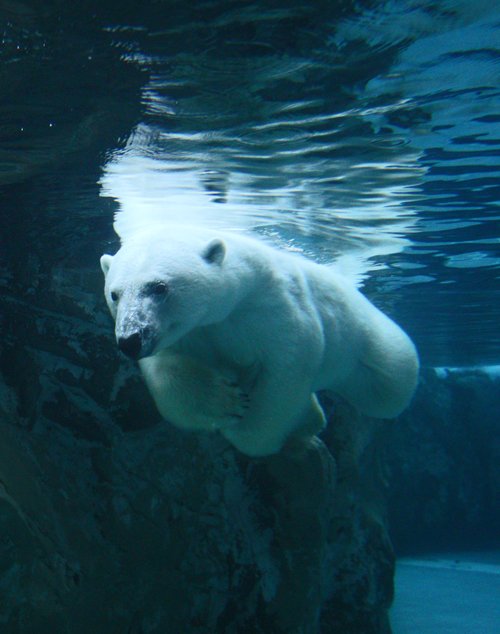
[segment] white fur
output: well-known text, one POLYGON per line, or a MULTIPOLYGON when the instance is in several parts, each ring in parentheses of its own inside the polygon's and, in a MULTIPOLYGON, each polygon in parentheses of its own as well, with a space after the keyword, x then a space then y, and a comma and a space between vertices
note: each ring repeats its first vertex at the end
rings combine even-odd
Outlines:
POLYGON ((249 237, 206 229, 159 225, 126 238, 115 257, 104 255, 100 262, 106 277, 105 294, 116 323, 117 339, 135 331, 143 333, 139 365, 161 415, 182 428, 217 429, 238 449, 252 457, 278 452, 291 434, 314 434, 324 426, 324 416, 314 394, 321 389, 335 391, 369 416, 394 418, 407 406, 416 386, 419 362, 412 342, 400 328, 329 267, 321 266, 298 255, 286 253, 249 237), (162 281, 169 287, 165 298, 150 297, 144 290, 148 283, 162 281), (120 297, 115 303, 109 298, 112 291, 120 297))

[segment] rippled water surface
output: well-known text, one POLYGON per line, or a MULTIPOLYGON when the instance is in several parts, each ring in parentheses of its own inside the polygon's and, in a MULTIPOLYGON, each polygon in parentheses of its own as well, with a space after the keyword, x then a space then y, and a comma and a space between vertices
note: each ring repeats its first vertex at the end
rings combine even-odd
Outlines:
MULTIPOLYGON (((43 58, 47 81, 34 84, 31 124, 38 123, 36 132, 14 113, 16 99, 3 95, 10 153, 0 152, 0 172, 7 181, 19 170, 19 161, 31 164, 44 155, 44 135, 58 133, 72 109, 85 109, 105 85, 115 97, 109 102, 107 132, 124 111, 136 107, 138 114, 128 131, 102 159, 101 196, 115 199, 130 216, 159 215, 176 222, 204 223, 262 233, 284 248, 300 250, 324 263, 336 260, 343 270, 363 281, 365 291, 407 329, 418 344, 424 364, 463 365, 500 362, 500 221, 500 4, 491 0, 398 1, 233 2, 220 0, 188 2, 173 1, 84 3, 62 10, 60 3, 8 3, 4 18, 3 63, 18 66, 19 73, 31 72, 43 58), (78 69, 85 66, 87 79, 83 87, 78 81, 78 69)), ((92 119, 74 143, 88 143, 97 123, 92 119)), ((74 195, 86 198, 85 178, 74 195)), ((101 211, 110 222, 110 209, 101 211)))

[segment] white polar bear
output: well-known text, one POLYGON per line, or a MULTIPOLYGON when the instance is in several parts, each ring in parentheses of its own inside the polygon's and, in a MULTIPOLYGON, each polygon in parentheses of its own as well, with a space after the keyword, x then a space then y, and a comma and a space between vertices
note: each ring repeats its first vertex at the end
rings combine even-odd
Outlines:
POLYGON ((137 359, 149 389, 163 418, 182 428, 219 430, 237 449, 252 457, 277 453, 291 435, 314 435, 325 425, 324 414, 314 394, 320 390, 333 390, 369 416, 389 418, 401 413, 413 395, 418 375, 418 358, 412 342, 400 328, 329 267, 317 264, 302 257, 272 248, 260 240, 236 234, 182 226, 158 225, 122 239, 122 246, 115 256, 103 255, 100 263, 105 276, 105 297, 114 319, 118 347, 132 359, 137 359))

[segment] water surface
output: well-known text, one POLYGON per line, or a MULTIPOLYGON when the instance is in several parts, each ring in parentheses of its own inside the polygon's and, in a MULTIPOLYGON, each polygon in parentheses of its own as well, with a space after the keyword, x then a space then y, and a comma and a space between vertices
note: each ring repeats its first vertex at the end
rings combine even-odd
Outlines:
MULTIPOLYGON (((312 2, 240 2, 224 0, 145 2, 87 2, 63 9, 55 0, 44 5, 9 3, 4 10, 2 56, 7 68, 33 74, 33 99, 26 113, 25 92, 16 94, 11 80, 4 95, 3 120, 9 150, 0 156, 0 175, 7 182, 47 161, 48 147, 76 114, 83 117, 74 145, 91 144, 108 133, 115 140, 101 159, 100 189, 103 199, 114 199, 131 218, 160 217, 167 220, 257 232, 284 248, 298 250, 321 262, 334 262, 360 282, 375 302, 400 322, 416 341, 425 365, 454 366, 498 363, 500 356, 499 228, 500 116, 500 10, 493 0, 447 0, 439 3, 411 0, 312 2), (121 116, 136 109, 134 124, 118 140, 112 134, 121 116), (99 117, 92 110, 99 99, 99 117)), ((85 211, 85 199, 94 193, 97 174, 82 178, 70 191, 81 209, 95 220, 96 210, 85 211)), ((68 222, 68 200, 61 206, 57 188, 48 186, 52 196, 49 208, 60 213, 59 222, 68 222)), ((110 206, 103 206, 98 223, 111 223, 110 206)))

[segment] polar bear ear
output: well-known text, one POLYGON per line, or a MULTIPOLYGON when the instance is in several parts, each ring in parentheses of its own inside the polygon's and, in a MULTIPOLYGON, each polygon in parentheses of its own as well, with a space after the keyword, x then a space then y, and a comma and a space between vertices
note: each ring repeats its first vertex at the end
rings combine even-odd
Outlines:
POLYGON ((100 259, 100 265, 103 272, 106 277, 112 262, 113 256, 112 256, 108 254, 104 254, 100 259))
POLYGON ((222 264, 225 256, 226 250, 225 244, 222 240, 218 239, 214 239, 206 246, 202 253, 202 257, 209 263, 222 264))

